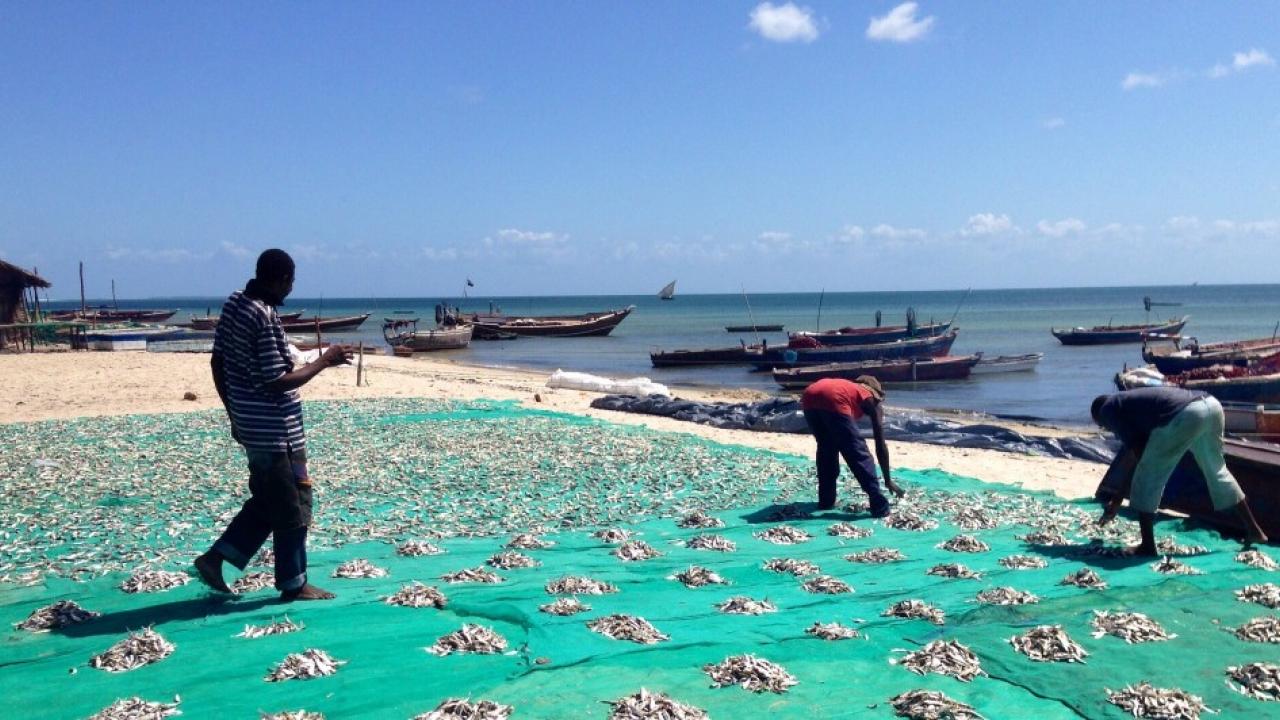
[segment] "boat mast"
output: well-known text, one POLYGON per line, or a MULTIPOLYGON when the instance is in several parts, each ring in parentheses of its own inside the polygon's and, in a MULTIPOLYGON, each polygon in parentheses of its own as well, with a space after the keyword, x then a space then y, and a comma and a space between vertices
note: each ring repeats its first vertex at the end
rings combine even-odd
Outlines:
POLYGON ((757 345, 761 344, 761 340, 757 324, 754 317, 745 288, 743 284, 742 289, 744 300, 746 305, 753 332, 755 336, 757 345))
POLYGON ((820 297, 818 305, 817 315, 817 319, 815 325, 815 332, 820 332, 820 326, 821 314, 823 302, 825 295, 825 288, 823 288, 820 293, 820 297))

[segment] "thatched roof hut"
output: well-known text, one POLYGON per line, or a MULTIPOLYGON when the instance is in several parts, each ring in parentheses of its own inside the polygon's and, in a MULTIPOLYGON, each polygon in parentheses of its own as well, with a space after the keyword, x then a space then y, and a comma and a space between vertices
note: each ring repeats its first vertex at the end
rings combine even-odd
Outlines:
MULTIPOLYGON (((0 325, 9 324, 27 319, 24 298, 24 293, 27 288, 47 288, 52 285, 46 280, 13 264, 0 260, 0 325)), ((5 333, 0 332, 0 347, 4 347, 6 339, 5 333)))

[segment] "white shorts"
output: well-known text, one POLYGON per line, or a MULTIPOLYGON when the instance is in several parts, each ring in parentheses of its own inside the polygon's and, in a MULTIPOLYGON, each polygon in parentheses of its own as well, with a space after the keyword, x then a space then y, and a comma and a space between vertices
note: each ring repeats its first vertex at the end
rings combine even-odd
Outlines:
POLYGON ((1130 507, 1140 512, 1153 513, 1157 511, 1164 490, 1171 475, 1185 453, 1191 452, 1206 481, 1209 495, 1216 511, 1233 507, 1246 498, 1225 464, 1222 440, 1224 417, 1222 407, 1216 398, 1206 397, 1194 401, 1181 410, 1166 424, 1153 430, 1134 472, 1130 496, 1130 507))

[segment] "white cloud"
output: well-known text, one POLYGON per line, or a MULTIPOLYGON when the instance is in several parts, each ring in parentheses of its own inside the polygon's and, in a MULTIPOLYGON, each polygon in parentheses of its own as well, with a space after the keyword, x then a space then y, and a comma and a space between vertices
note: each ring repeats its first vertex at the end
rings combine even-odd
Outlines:
POLYGON ((1212 79, 1218 79, 1226 76, 1231 73, 1231 68, 1223 63, 1216 64, 1206 72, 1207 76, 1212 79))
POLYGON ((569 235, 548 231, 531 231, 512 228, 499 229, 494 235, 485 237, 481 242, 481 246, 488 255, 500 257, 528 256, 544 259, 564 258, 570 253, 569 235))
POLYGON ((1187 234, 1195 232, 1200 229, 1201 223, 1198 217, 1194 216, 1173 216, 1166 221, 1164 228, 1166 232, 1177 234, 1187 234))
POLYGON ((866 38, 873 40, 906 43, 923 38, 931 28, 936 18, 932 16, 917 18, 918 3, 914 2, 905 2, 895 7, 884 17, 872 17, 866 30, 866 38))
POLYGON ((806 7, 800 7, 790 2, 776 6, 769 2, 765 2, 756 6, 751 12, 749 27, 766 39, 777 42, 812 42, 818 38, 819 33, 813 18, 812 10, 806 7))
POLYGON ((846 225, 835 238, 839 242, 856 242, 861 240, 866 236, 866 231, 861 226, 855 225, 846 225))
POLYGON ((103 254, 110 260, 133 259, 147 262, 171 264, 175 263, 205 261, 213 257, 213 253, 206 251, 198 252, 185 248, 135 248, 127 246, 108 245, 103 254))
POLYGON ((1047 130, 1054 130, 1062 128, 1066 125, 1065 119, 1061 117, 1051 117, 1046 119, 1042 123, 1042 127, 1047 130))
POLYGON ((1128 91, 1140 88, 1153 88, 1162 86, 1167 82, 1167 78, 1161 75, 1150 73, 1131 72, 1122 81, 1121 86, 1124 90, 1128 91))
POLYGON ((439 247, 427 246, 422 249, 422 255, 432 261, 450 261, 457 260, 459 256, 459 252, 457 248, 452 246, 439 247))
POLYGON ((924 230, 916 228, 900 228, 887 224, 882 223, 874 227, 870 232, 872 236, 879 238, 897 240, 920 240, 925 238, 927 234, 924 230))
POLYGON ((244 259, 250 257, 252 253, 248 248, 233 242, 227 241, 221 241, 221 247, 222 251, 231 256, 240 259, 244 259))
POLYGON ((1062 238, 1069 235, 1083 233, 1087 228, 1086 224, 1082 221, 1076 218, 1067 218, 1060 220, 1051 222, 1047 220, 1042 220, 1037 223, 1037 230, 1043 235, 1053 238, 1062 238))
POLYGON ((1266 52, 1257 48, 1253 48, 1246 52, 1237 52, 1233 54, 1232 66, 1237 72, 1241 72, 1253 67, 1261 67, 1274 66, 1277 62, 1266 52))
POLYGON ((984 237, 1018 232, 1018 229, 1007 214, 981 213, 970 216, 965 226, 960 231, 961 235, 967 237, 984 237))
POLYGON ((757 239, 759 242, 769 244, 785 244, 791 242, 792 236, 790 233, 778 231, 765 231, 760 233, 757 239))

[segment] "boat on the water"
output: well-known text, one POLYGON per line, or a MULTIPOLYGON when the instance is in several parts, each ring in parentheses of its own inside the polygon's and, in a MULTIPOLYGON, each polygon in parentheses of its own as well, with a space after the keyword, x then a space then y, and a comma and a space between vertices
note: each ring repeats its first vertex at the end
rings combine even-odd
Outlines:
POLYGON ((792 338, 810 338, 825 346, 861 345, 890 342, 912 338, 925 338, 945 335, 951 327, 951 322, 926 324, 918 326, 911 325, 872 327, 847 327, 836 330, 818 332, 808 331, 798 331, 787 334, 792 338))
POLYGON ((726 331, 732 333, 770 332, 781 332, 785 326, 781 324, 768 324, 766 325, 737 325, 725 326, 726 331))
POLYGON ((1149 345, 1144 343, 1142 354, 1144 361, 1154 365, 1163 374, 1174 374, 1214 365, 1235 365, 1248 366, 1266 357, 1280 352, 1280 338, 1274 335, 1270 337, 1245 340, 1200 344, 1192 337, 1185 344, 1180 339, 1172 344, 1149 345))
POLYGON ((664 300, 674 300, 676 281, 673 280, 661 289, 658 294, 659 299, 664 300))
POLYGON ((319 330, 325 332, 339 332, 357 330, 370 316, 369 312, 360 315, 324 318, 318 317, 299 318, 287 321, 282 320, 283 329, 288 332, 303 332, 319 330))
POLYGON ((900 340, 882 343, 861 345, 770 348, 763 351, 761 359, 752 363, 757 370, 769 371, 781 367, 801 367, 834 363, 937 357, 948 355, 959 330, 953 329, 945 335, 900 340))
MULTIPOLYGON (((192 315, 187 326, 195 330, 210 330, 215 329, 220 316, 200 316, 192 315)), ((278 316, 282 323, 295 321, 300 319, 304 310, 285 313, 279 313, 278 316)))
POLYGON ((1110 325, 1087 328, 1079 327, 1068 329, 1051 328, 1051 332, 1063 345, 1087 345, 1133 343, 1141 343, 1152 335, 1175 335, 1179 333, 1190 317, 1184 316, 1178 319, 1171 319, 1163 323, 1151 324, 1122 325, 1116 326, 1110 325))
POLYGON ((622 309, 575 315, 549 316, 461 315, 458 322, 473 326, 475 339, 507 339, 511 337, 584 337, 606 336, 634 310, 633 305, 622 309))
POLYGON ((815 381, 826 378, 839 378, 853 380, 864 375, 869 375, 884 383, 905 383, 967 379, 976 364, 980 361, 982 355, 968 355, 896 360, 881 360, 847 363, 835 363, 805 367, 773 369, 773 378, 783 389, 794 390, 803 389, 815 381))
POLYGON ((383 326, 384 339, 396 350, 398 354, 420 352, 426 352, 466 348, 472 339, 473 327, 469 325, 460 325, 451 327, 441 326, 425 330, 417 329, 417 319, 401 320, 386 319, 383 326))
POLYGON ((105 306, 90 308, 84 311, 76 310, 49 312, 50 319, 60 321, 80 321, 106 324, 124 322, 149 323, 161 323, 171 318, 178 310, 139 309, 135 310, 120 310, 105 306))
POLYGON ((1044 352, 1037 352, 1028 354, 996 356, 988 358, 984 356, 972 369, 971 374, 977 375, 984 374, 993 374, 1014 372, 1033 371, 1044 356, 1044 352))
POLYGON ((763 352, 761 346, 744 344, 738 346, 704 349, 680 349, 667 351, 657 350, 650 353, 651 362, 654 368, 675 367, 689 367, 727 365, 749 365, 762 358, 763 352))

